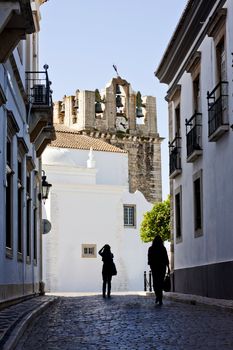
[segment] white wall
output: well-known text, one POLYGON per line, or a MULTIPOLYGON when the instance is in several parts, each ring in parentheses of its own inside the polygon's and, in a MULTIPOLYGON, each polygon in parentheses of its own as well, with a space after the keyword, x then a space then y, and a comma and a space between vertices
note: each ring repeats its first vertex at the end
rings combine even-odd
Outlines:
POLYGON ((44 279, 47 289, 53 291, 101 291, 102 281, 102 264, 101 257, 91 258, 81 258, 81 244, 97 244, 97 253, 106 242, 111 246, 118 272, 117 276, 113 278, 112 290, 143 290, 143 272, 147 267, 147 252, 148 246, 140 241, 139 230, 143 212, 150 210, 151 206, 140 192, 129 194, 127 188, 127 155, 122 153, 94 152, 97 169, 88 169, 84 168, 89 151, 74 150, 60 153, 66 154, 67 158, 62 157, 59 167, 58 150, 49 146, 45 152, 43 158, 43 168, 46 172, 47 178, 53 185, 49 201, 46 202, 46 214, 52 225, 52 231, 43 237, 44 267, 44 279), (123 204, 136 204, 137 216, 137 228, 125 229, 123 223, 123 204), (117 176, 120 170, 121 175, 117 176))
MULTIPOLYGON (((98 170, 99 168, 102 171, 97 171, 96 179, 96 183, 100 184, 119 185, 128 186, 128 157, 126 153, 115 153, 111 152, 111 157, 109 157, 109 152, 93 151, 94 157, 96 161, 98 170)), ((43 157, 43 163, 54 166, 57 165, 67 167, 74 166, 72 167, 86 168, 89 150, 79 150, 78 152, 74 149, 68 149, 53 147, 52 150, 49 148, 44 152, 43 157)))
MULTIPOLYGON (((182 231, 183 239, 181 243, 175 244, 175 267, 176 269, 233 260, 232 212, 233 204, 233 160, 232 156, 233 142, 233 135, 231 129, 216 142, 208 142, 208 135, 207 91, 212 91, 215 86, 214 61, 214 46, 212 38, 206 37, 198 50, 201 52, 201 90, 202 102, 203 148, 203 156, 193 163, 186 163, 186 145, 185 118, 189 119, 192 115, 192 84, 190 74, 184 73, 180 80, 181 88, 182 157, 182 175, 175 178, 174 183, 174 190, 182 184, 182 218, 183 222, 182 231), (194 239, 193 204, 193 182, 192 175, 200 169, 203 169, 203 236, 194 239)), ((232 74, 232 61, 233 43, 232 39, 233 33, 233 17, 228 15, 233 12, 233 1, 227 1, 228 11, 226 33, 227 65, 229 88, 229 125, 233 125, 232 74)))

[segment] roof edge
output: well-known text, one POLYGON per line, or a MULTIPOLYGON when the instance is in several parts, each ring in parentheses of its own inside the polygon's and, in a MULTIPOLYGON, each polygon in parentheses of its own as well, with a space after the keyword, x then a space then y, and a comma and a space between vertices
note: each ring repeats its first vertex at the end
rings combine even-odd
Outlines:
POLYGON ((181 65, 193 44, 193 43, 202 29, 203 25, 210 14, 214 7, 218 7, 223 5, 226 0, 189 0, 183 12, 174 32, 172 36, 161 60, 154 74, 159 79, 161 83, 170 84, 174 78, 178 69, 181 65))

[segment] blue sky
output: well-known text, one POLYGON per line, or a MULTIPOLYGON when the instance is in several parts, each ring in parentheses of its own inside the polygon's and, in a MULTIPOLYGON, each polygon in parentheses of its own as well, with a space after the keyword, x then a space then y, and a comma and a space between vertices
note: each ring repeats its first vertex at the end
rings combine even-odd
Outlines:
POLYGON ((168 86, 159 83, 155 77, 154 72, 160 61, 180 17, 188 0, 146 0, 142 1, 136 0, 74 0, 60 1, 50 0, 41 7, 42 18, 40 36, 40 62, 42 67, 44 63, 49 64, 49 75, 52 82, 53 96, 54 101, 62 99, 63 95, 71 95, 78 89, 94 90, 98 88, 102 90, 115 74, 112 67, 113 63, 117 66, 120 76, 130 82, 135 91, 140 90, 143 95, 152 95, 157 97, 158 130, 161 136, 166 138, 162 145, 162 161, 163 199, 169 194, 168 175, 167 104, 164 98, 168 86))

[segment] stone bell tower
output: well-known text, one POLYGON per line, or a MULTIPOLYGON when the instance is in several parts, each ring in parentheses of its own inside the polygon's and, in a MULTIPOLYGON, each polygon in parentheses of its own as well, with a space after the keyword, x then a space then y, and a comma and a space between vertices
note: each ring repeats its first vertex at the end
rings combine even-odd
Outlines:
POLYGON ((119 76, 116 76, 103 90, 87 91, 81 91, 77 90, 74 96, 64 96, 63 100, 54 103, 54 122, 73 128, 94 138, 100 138, 128 152, 129 166, 129 188, 132 193, 138 190, 142 192, 148 201, 155 202, 162 200, 161 172, 161 143, 162 139, 159 135, 157 129, 156 98, 151 96, 141 96, 141 93, 133 91, 130 84, 119 76))

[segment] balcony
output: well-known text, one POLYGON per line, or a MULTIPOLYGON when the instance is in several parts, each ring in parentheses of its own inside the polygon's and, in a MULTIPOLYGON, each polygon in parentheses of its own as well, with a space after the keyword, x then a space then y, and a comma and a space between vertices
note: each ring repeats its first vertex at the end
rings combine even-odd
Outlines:
POLYGON ((182 170, 181 165, 181 138, 182 137, 176 136, 172 142, 169 142, 169 175, 171 179, 175 178, 176 176, 180 174, 182 170))
POLYGON ((196 112, 188 121, 186 118, 186 135, 187 155, 187 162, 194 162, 198 157, 202 155, 202 114, 196 112))
POLYGON ((228 109, 228 82, 222 80, 214 89, 211 93, 207 92, 208 108, 208 133, 209 141, 214 142, 218 140, 223 134, 229 130, 228 109))
POLYGON ((44 65, 45 71, 33 72, 26 72, 26 90, 28 98, 28 110, 29 118, 28 122, 29 126, 30 141, 34 143, 37 138, 44 127, 53 125, 53 113, 52 92, 50 88, 51 83, 48 76, 48 66, 44 65))
POLYGON ((1 41, 0 50, 0 63, 4 63, 8 58, 15 48, 20 41, 21 40, 26 38, 26 34, 30 34, 35 32, 35 28, 34 24, 33 17, 30 0, 20 0, 16 1, 4 0, 0 0, 0 43, 1 41))

